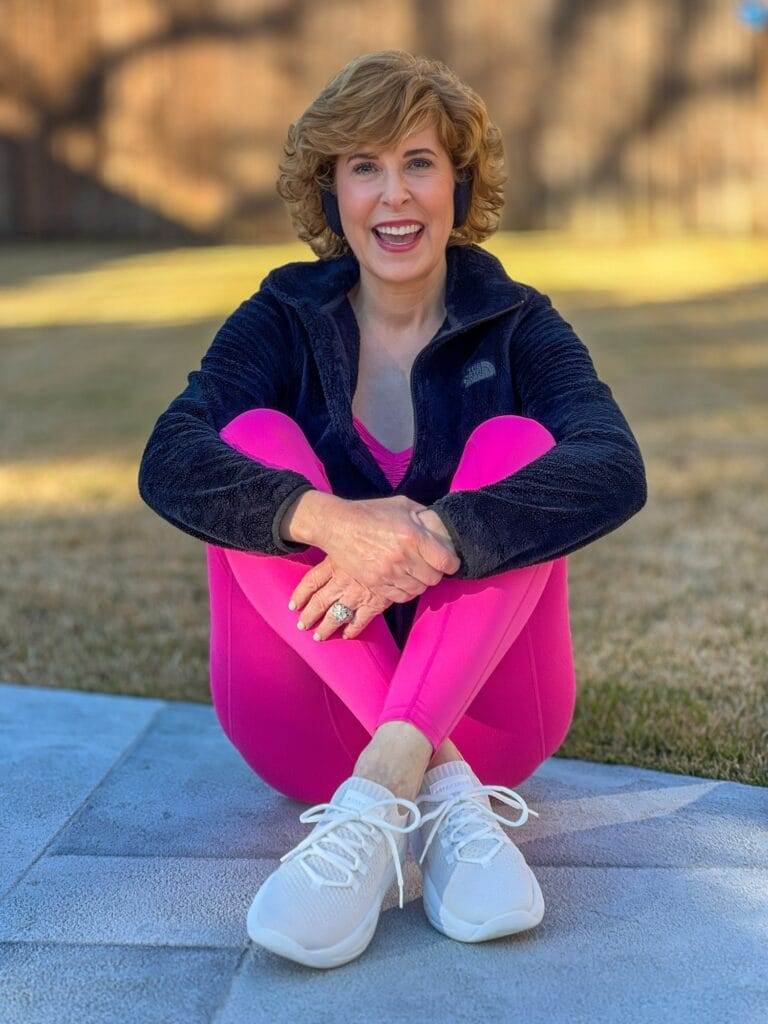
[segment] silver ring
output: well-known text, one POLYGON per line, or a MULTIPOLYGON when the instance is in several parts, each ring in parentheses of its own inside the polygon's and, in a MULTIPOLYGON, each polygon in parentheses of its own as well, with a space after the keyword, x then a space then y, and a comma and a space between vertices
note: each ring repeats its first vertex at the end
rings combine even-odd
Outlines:
POLYGON ((339 601, 335 601, 334 604, 330 606, 329 611, 337 623, 346 623, 351 621, 354 619, 355 613, 353 609, 339 601))

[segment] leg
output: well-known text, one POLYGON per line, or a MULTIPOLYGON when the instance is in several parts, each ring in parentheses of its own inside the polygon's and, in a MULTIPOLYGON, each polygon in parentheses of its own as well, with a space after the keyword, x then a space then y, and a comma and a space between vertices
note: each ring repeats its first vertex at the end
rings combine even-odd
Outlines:
MULTIPOLYGON (((277 556, 220 548, 240 588, 251 605, 341 699, 371 735, 400 652, 383 616, 377 616, 354 642, 314 642, 310 631, 298 631, 296 614, 287 608, 288 598, 309 566, 317 564, 325 555, 321 548, 311 547, 304 552, 277 556)), ((267 408, 256 408, 241 414, 224 427, 220 434, 221 438, 244 454, 276 467, 291 468, 306 475, 317 489, 332 492, 323 466, 298 425, 286 414, 267 408)))
POLYGON ((568 602, 567 556, 555 560, 541 597, 518 637, 506 652, 452 733, 436 750, 427 769, 451 760, 466 759, 483 781, 498 782, 513 788, 531 775, 539 765, 556 751, 565 739, 572 720, 576 694, 568 602))
POLYGON ((483 783, 504 785, 514 788, 526 779, 559 748, 567 734, 574 712, 576 689, 568 608, 567 557, 554 560, 550 575, 541 597, 524 627, 452 732, 451 738, 483 783))
MULTIPOLYGON (((395 672, 377 726, 395 720, 411 721, 428 737, 435 752, 454 730, 523 630, 541 600, 556 561, 502 573, 480 581, 457 580, 447 577, 424 593, 419 600, 413 626, 395 672), (472 635, 472 644, 466 645, 466 634, 472 635)), ((451 484, 451 490, 482 486, 514 471, 546 452, 556 441, 542 425, 526 417, 498 416, 481 423, 469 439, 451 484)), ((560 636, 559 652, 562 656, 563 632, 551 618, 557 607, 562 617, 563 603, 554 602, 542 607, 550 613, 540 616, 542 637, 560 636)), ((553 594, 562 593, 564 578, 553 586, 553 594)), ((567 629, 566 653, 570 657, 570 633, 567 629)), ((513 657, 519 661, 518 651, 527 652, 522 645, 513 657)), ((499 679, 509 679, 503 671, 499 679)))
MULTIPOLYGON (((336 642, 336 637, 317 645, 310 636, 295 629, 295 618, 286 608, 287 598, 310 563, 315 565, 323 553, 316 548, 297 555, 276 557, 221 549, 244 596, 270 626, 307 662, 362 724, 368 735, 376 734, 363 755, 379 740, 378 751, 385 747, 388 764, 401 766, 401 778, 405 778, 415 762, 422 775, 433 752, 451 728, 426 722, 415 700, 424 682, 424 672, 409 693, 406 679, 406 713, 399 711, 386 720, 388 689, 402 658, 382 616, 376 619, 351 643, 336 642), (419 717, 407 717, 411 705, 419 717), (343 645, 343 664, 337 657, 343 645)), ((537 584, 539 597, 552 563, 494 577, 489 581, 458 581, 447 578, 423 595, 411 635, 419 639, 421 664, 431 637, 426 625, 435 623, 439 640, 441 608, 448 615, 452 605, 433 596, 442 587, 466 588, 471 594, 491 595, 497 607, 503 593, 501 615, 511 618, 505 576, 514 575, 513 596, 517 595, 511 626, 508 620, 489 659, 481 657, 481 676, 466 692, 467 667, 446 697, 457 722, 521 629, 535 604, 531 584, 537 584), (458 711, 454 700, 463 685, 458 711), (529 583, 522 594, 521 580, 529 583)), ((518 468, 547 450, 555 442, 542 426, 523 417, 508 416, 482 423, 471 437, 451 485, 453 489, 486 484, 518 468), (480 431, 491 446, 478 444, 480 431)), ((270 464, 299 469, 319 488, 331 489, 322 467, 297 424, 284 414, 268 409, 253 409, 236 418, 222 430, 222 437, 241 451, 270 464)), ((439 694, 432 681, 420 697, 439 694)), ((418 650, 409 637, 409 658, 418 650)), ((366 760, 361 756, 354 768, 359 773, 366 760)), ((453 600, 466 596, 460 589, 453 594, 453 600)), ((444 659, 438 659, 435 668, 446 667, 444 659)), ((389 779, 376 778, 393 789, 389 779)))
POLYGON ((260 615, 239 587, 222 548, 206 544, 210 610, 210 684, 213 706, 221 727, 250 768, 274 789, 290 798, 312 804, 326 800, 351 773, 359 753, 371 737, 351 711, 302 658, 260 615))
MULTIPOLYGON (((296 667, 285 651, 286 644, 306 664, 286 686, 297 687, 293 713, 286 723, 285 704, 275 706, 273 685, 263 682, 267 677, 261 667, 254 668, 253 653, 240 664, 242 651, 230 655, 225 677, 236 676, 240 681, 228 706, 258 703, 260 719, 275 725, 265 746, 273 747, 276 740, 282 740, 279 723, 296 735, 295 719, 304 705, 297 695, 321 680, 331 691, 325 696, 347 733, 347 751, 364 749, 370 738, 400 652, 383 616, 377 616, 360 636, 349 642, 313 641, 310 632, 296 630, 296 615, 287 608, 288 597, 309 567, 324 558, 323 550, 313 547, 297 554, 274 556, 215 547, 218 559, 209 559, 209 568, 227 568, 217 589, 241 595, 252 611, 244 628, 254 651, 260 653, 264 622, 274 634, 265 645, 276 650, 277 678, 296 667), (360 732, 349 719, 360 723, 365 741, 361 741, 360 732), (253 678, 260 678, 261 686, 254 687, 253 678), (270 709, 264 714, 265 701, 270 709)), ((239 415, 223 428, 219 436, 238 451, 272 466, 292 468, 306 475, 319 490, 332 491, 324 469, 299 426, 286 414, 267 408, 256 408, 239 415)), ((382 728, 388 755, 379 767, 371 765, 362 773, 409 799, 415 796, 430 752, 428 741, 413 724, 396 722, 382 728)), ((278 755, 256 771, 266 779, 286 776, 278 755)), ((288 767, 288 780, 273 785, 291 796, 299 790, 288 767)), ((219 626, 220 649, 230 651, 237 640, 219 626)), ((326 799, 350 771, 325 787, 315 802, 326 799)), ((314 756, 309 757, 313 776, 304 783, 316 791, 322 780, 314 776, 314 756)), ((302 718, 311 733, 312 715, 310 711, 302 718)), ((308 749, 303 740, 294 740, 302 754, 308 749)), ((217 579, 215 575, 211 580, 211 601, 217 579)), ((358 774, 359 764, 353 764, 353 772, 358 774)), ((255 767, 253 756, 247 760, 255 767)))

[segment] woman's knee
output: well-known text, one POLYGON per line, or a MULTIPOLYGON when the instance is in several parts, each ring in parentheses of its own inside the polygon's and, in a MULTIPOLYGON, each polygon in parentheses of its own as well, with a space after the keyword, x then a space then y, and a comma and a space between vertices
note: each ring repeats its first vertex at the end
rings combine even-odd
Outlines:
POLYGON ((484 486, 517 471, 549 450, 556 444, 556 440, 547 427, 533 418, 511 414, 505 414, 492 417, 479 423, 469 435, 458 466, 452 488, 484 486))
POLYGON ((245 455, 273 468, 294 470, 307 476, 317 489, 331 490, 325 469, 298 423, 290 416, 278 410, 266 407, 255 407, 241 413, 226 424, 219 432, 219 436, 231 447, 245 455))
POLYGON ((219 436, 234 447, 246 449, 248 454, 266 452, 276 445, 283 444, 299 445, 302 443, 309 444, 300 426, 288 415, 278 410, 266 407, 254 407, 241 413, 228 422, 219 432, 219 436))

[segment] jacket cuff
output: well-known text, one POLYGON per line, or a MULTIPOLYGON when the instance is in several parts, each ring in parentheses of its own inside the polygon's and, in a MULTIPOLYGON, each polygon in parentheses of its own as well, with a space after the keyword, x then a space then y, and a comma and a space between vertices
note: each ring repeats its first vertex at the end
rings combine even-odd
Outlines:
POLYGON ((300 484, 289 493, 281 502, 274 515, 272 525, 272 536, 275 547, 286 554, 302 552, 308 549, 311 545, 307 543, 293 541, 283 538, 279 532, 283 516, 287 513, 288 509, 299 496, 308 490, 316 489, 312 483, 305 482, 300 484))
POLYGON ((471 569, 467 561, 466 548, 466 542, 462 532, 458 528, 450 508, 442 502, 445 500, 441 498, 428 507, 438 515, 450 537, 457 555, 460 560, 460 567, 455 573, 451 574, 451 578, 458 579, 471 579, 471 569))

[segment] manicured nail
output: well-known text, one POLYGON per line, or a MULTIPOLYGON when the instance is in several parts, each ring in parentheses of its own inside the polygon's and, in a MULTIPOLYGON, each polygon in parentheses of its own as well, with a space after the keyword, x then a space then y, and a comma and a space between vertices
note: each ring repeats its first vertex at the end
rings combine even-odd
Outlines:
POLYGON ((321 635, 317 632, 313 634, 313 640, 318 641, 321 639, 321 635))
POLYGON ((301 630, 303 630, 305 627, 302 621, 300 619, 297 623, 297 628, 301 630))
POLYGON ((288 604, 289 609, 291 610, 295 610, 296 606, 295 602, 291 599, 288 604))

